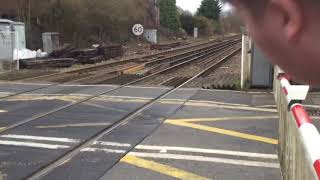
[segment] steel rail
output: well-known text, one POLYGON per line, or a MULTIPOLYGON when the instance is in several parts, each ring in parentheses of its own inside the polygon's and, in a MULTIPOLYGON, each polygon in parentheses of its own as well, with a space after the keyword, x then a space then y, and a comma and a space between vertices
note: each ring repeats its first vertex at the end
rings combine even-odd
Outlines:
MULTIPOLYGON (((32 174, 26 179, 29 180, 34 180, 39 179, 43 177, 68 160, 71 159, 80 153, 82 149, 90 147, 93 143, 101 138, 106 135, 111 133, 114 130, 123 125, 128 123, 138 116, 144 111, 148 109, 153 105, 159 101, 184 87, 186 85, 202 75, 205 71, 209 69, 208 67, 206 70, 199 73, 193 77, 189 79, 182 84, 175 88, 173 88, 165 92, 138 109, 132 112, 126 116, 109 127, 108 127, 97 133, 90 138, 81 143, 80 143, 74 148, 65 154, 56 159, 51 163, 32 174)), ((237 50, 219 61, 220 62, 224 61, 232 56, 234 53, 240 51, 238 50, 237 50)), ((218 64, 217 62, 215 66, 219 65, 218 64)))

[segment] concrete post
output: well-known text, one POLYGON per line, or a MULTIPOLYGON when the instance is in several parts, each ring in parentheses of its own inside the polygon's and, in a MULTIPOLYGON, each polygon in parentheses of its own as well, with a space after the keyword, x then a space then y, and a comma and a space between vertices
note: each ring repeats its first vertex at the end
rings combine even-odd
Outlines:
POLYGON ((194 29, 194 38, 198 38, 198 28, 196 26, 194 29))
POLYGON ((246 88, 249 84, 251 73, 251 58, 250 47, 251 41, 247 34, 243 34, 242 37, 242 48, 241 65, 241 88, 242 90, 246 88))

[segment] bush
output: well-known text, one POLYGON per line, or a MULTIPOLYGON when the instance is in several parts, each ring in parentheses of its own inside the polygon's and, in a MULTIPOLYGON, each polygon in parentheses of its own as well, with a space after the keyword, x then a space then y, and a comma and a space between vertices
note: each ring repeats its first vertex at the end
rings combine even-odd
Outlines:
MULTIPOLYGON (((120 42, 129 39, 133 36, 131 30, 132 25, 136 23, 143 23, 145 18, 147 15, 147 5, 146 0, 98 0, 52 0, 48 1, 38 0, 33 0, 31 12, 31 16, 37 19, 32 23, 31 30, 32 32, 36 26, 43 32, 60 32, 63 41, 71 41, 75 44, 81 46, 86 46, 91 43, 96 42, 116 41, 120 42)), ((20 17, 24 21, 28 20, 27 15, 22 15, 26 17, 20 17)))
POLYGON ((197 27, 199 31, 200 36, 201 35, 212 36, 214 32, 214 25, 212 21, 212 20, 209 19, 205 17, 201 16, 194 16, 193 19, 193 23, 194 27, 197 27))
POLYGON ((190 35, 194 34, 193 33, 194 25, 193 20, 193 16, 190 12, 186 11, 183 11, 180 16, 181 27, 190 35))

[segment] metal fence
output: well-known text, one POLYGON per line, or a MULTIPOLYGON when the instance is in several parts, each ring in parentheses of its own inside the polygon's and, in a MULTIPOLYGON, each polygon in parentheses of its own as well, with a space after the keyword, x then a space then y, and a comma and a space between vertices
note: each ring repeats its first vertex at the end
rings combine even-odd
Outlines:
POLYGON ((289 81, 284 78, 282 83, 279 77, 279 69, 276 68, 274 85, 275 97, 277 105, 280 118, 279 119, 279 139, 278 152, 283 178, 285 180, 314 180, 319 179, 317 174, 318 168, 317 170, 315 159, 319 155, 318 148, 311 147, 311 146, 320 144, 320 142, 317 142, 319 137, 319 133, 311 123, 311 120, 299 102, 300 100, 296 101, 295 98, 290 98, 288 103, 288 96, 290 96, 291 90, 286 88, 294 88, 293 86, 289 85, 289 81), (290 87, 286 87, 282 84, 287 83, 290 87), (309 144, 313 142, 313 145, 309 144), (298 107, 299 109, 295 108, 298 107))

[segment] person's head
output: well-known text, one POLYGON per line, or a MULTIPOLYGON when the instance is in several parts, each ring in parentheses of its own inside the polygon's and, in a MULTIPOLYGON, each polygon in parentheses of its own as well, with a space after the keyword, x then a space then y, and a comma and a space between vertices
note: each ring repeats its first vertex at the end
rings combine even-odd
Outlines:
POLYGON ((261 48, 273 63, 278 65, 290 75, 299 80, 301 80, 312 85, 320 85, 320 0, 229 0, 235 7, 238 13, 243 19, 248 29, 250 34, 259 47, 261 48))

